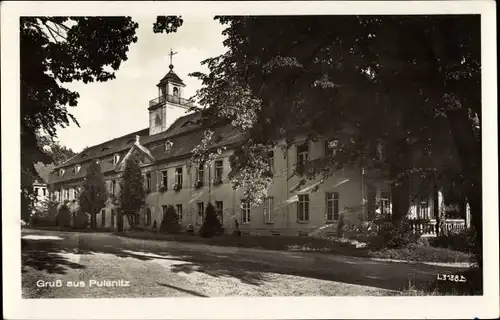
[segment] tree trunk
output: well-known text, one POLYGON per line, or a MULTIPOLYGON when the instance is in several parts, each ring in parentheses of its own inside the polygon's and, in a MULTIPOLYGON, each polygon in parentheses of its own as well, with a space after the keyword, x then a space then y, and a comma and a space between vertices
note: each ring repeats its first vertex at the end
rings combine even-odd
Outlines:
POLYGON ((478 261, 479 265, 482 266, 482 243, 483 239, 482 220, 482 182, 481 177, 482 171, 481 164, 482 166, 481 143, 474 136, 472 127, 472 123, 468 116, 467 109, 456 109, 447 112, 448 119, 451 131, 455 144, 463 175, 466 179, 465 186, 466 195, 470 206, 471 221, 478 238, 476 242, 477 247, 478 261))
POLYGON ((395 143, 389 159, 390 163, 390 177, 392 182, 391 185, 392 211, 392 223, 397 224, 407 215, 410 204, 409 200, 410 190, 410 182, 409 178, 406 174, 406 170, 408 170, 410 163, 410 148, 406 145, 406 141, 403 140, 395 143))

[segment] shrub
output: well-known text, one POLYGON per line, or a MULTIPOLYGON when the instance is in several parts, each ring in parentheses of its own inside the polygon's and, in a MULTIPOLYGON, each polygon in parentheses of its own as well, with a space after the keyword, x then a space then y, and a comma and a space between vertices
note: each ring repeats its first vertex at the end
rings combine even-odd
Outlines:
POLYGON ((181 227, 179 223, 177 213, 175 209, 171 204, 167 208, 166 212, 164 213, 162 221, 160 227, 160 232, 169 233, 179 233, 181 229, 181 227))
POLYGON ((387 221, 380 224, 377 232, 378 240, 377 246, 380 246, 388 248, 398 248, 405 247, 411 244, 416 243, 419 238, 419 236, 413 233, 411 225, 408 219, 405 218, 400 221, 398 225, 395 225, 391 222, 387 221))
POLYGON ((71 226, 71 214, 69 209, 67 205, 65 204, 63 204, 59 209, 57 215, 57 225, 60 227, 67 227, 71 226))
POLYGON ((342 238, 344 233, 345 224, 344 215, 342 214, 340 214, 339 219, 337 224, 337 228, 336 231, 337 237, 342 238))
POLYGON ((232 236, 240 236, 242 235, 241 230, 237 229, 235 230, 234 230, 232 234, 234 235, 232 236))
POLYGON ((191 224, 189 224, 186 229, 186 232, 189 234, 194 235, 194 226, 191 224))
POLYGON ((78 210, 74 216, 73 227, 77 229, 84 229, 88 227, 89 225, 89 215, 80 210, 78 210))
POLYGON ((222 226, 216 214, 214 206, 210 203, 208 203, 206 210, 205 219, 201 228, 199 232, 200 236, 205 237, 212 237, 219 234, 223 231, 222 226))
POLYGON ((476 244, 476 234, 473 229, 469 229, 454 233, 450 233, 446 235, 441 235, 434 238, 430 240, 430 245, 436 247, 440 247, 447 248, 459 251, 469 252, 473 252, 476 244))

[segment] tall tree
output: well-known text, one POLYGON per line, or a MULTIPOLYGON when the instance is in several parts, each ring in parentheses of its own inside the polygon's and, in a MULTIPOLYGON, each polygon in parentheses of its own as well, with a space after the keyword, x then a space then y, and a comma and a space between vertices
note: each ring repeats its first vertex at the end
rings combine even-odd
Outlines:
POLYGON ((120 185, 119 202, 118 200, 119 206, 120 216, 126 216, 128 219, 129 225, 132 230, 135 226, 135 216, 143 206, 145 202, 146 192, 144 188, 144 181, 139 164, 139 160, 137 156, 133 155, 126 160, 125 166, 120 185))
POLYGON ((304 169, 310 179, 319 175, 328 176, 340 168, 353 165, 362 165, 369 169, 386 169, 392 182, 394 220, 398 221, 408 210, 409 177, 416 174, 429 179, 447 179, 449 170, 469 183, 467 198, 470 202, 474 225, 480 235, 481 223, 480 184, 481 166, 462 167, 456 164, 473 158, 473 164, 481 163, 479 130, 481 117, 480 48, 480 17, 473 15, 448 15, 444 16, 370 16, 216 17, 220 22, 228 26, 223 33, 227 38, 224 43, 228 50, 220 56, 204 60, 211 72, 191 74, 202 80, 204 86, 198 93, 199 101, 203 108, 206 128, 211 129, 219 123, 229 121, 245 133, 246 139, 232 158, 230 178, 235 186, 245 186, 245 195, 250 201, 259 203, 270 184, 263 159, 263 150, 274 145, 279 138, 285 140, 288 146, 298 134, 308 134, 309 139, 325 136, 340 136, 336 156, 307 162, 304 169), (387 156, 383 161, 377 158, 377 147, 380 143, 385 146, 387 156), (469 132, 467 138, 452 139, 460 132, 469 132), (450 116, 456 112, 462 113, 460 119, 450 116))
POLYGON ((108 198, 108 194, 106 188, 103 175, 101 171, 101 166, 96 161, 92 161, 87 167, 82 189, 78 196, 80 209, 81 211, 90 215, 91 219, 91 228, 97 228, 96 216, 105 205, 108 198))

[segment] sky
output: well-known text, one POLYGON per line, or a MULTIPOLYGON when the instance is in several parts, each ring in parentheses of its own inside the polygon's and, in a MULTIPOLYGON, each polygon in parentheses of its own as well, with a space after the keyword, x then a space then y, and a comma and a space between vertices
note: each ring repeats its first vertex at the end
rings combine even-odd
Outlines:
POLYGON ((183 16, 184 23, 175 34, 156 34, 151 30, 156 17, 131 17, 138 23, 140 27, 135 31, 139 41, 130 45, 127 59, 115 73, 116 79, 105 82, 98 82, 87 84, 80 82, 64 84, 68 89, 76 91, 80 94, 77 107, 68 107, 68 111, 76 117, 80 127, 73 123, 67 128, 58 128, 57 134, 59 143, 78 152, 85 147, 94 145, 148 127, 148 104, 150 100, 158 96, 157 82, 169 71, 170 58, 168 54, 171 49, 178 54, 173 56, 174 70, 186 85, 184 89, 184 97, 188 98, 195 94, 197 89, 201 88, 201 81, 187 75, 196 71, 208 72, 208 69, 200 64, 201 60, 218 55, 226 51, 222 43, 224 37, 221 33, 225 27, 211 17, 195 17, 183 16))

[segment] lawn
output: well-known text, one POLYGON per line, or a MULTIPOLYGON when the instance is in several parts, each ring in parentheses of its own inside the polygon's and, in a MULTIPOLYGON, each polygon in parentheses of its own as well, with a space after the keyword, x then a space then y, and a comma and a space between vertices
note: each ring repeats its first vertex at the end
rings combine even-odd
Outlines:
POLYGON ((469 263, 471 256, 470 254, 446 248, 438 248, 421 245, 414 245, 404 248, 392 249, 372 250, 368 247, 357 247, 352 242, 342 239, 307 237, 271 236, 243 236, 223 235, 218 237, 208 238, 203 238, 196 235, 180 234, 165 234, 140 231, 128 231, 128 232, 115 233, 120 236, 139 239, 169 241, 180 242, 201 243, 215 246, 251 248, 281 251, 306 252, 319 252, 329 254, 334 254, 348 256, 398 260, 417 262, 462 263, 469 263))

